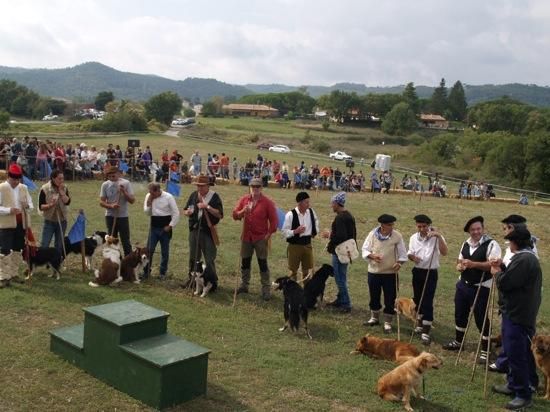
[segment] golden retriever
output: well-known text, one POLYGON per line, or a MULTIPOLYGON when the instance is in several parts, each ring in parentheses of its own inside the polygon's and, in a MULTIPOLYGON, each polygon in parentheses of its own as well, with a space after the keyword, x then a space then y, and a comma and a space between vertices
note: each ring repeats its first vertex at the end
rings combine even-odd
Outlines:
POLYGON ((532 340, 531 349, 533 353, 536 363, 539 368, 543 373, 545 377, 545 395, 543 399, 550 400, 550 336, 536 335, 532 340))
POLYGON ((422 380, 422 374, 430 368, 437 369, 442 365, 442 361, 433 354, 427 352, 423 352, 418 356, 413 358, 398 366, 394 369, 380 378, 377 385, 377 393, 382 399, 390 401, 403 401, 405 409, 409 412, 414 412, 410 404, 410 399, 411 395, 418 397, 420 392, 420 384, 422 380))
POLYGON ((399 314, 401 314, 412 321, 415 324, 417 320, 417 314, 416 305, 413 299, 401 297, 396 299, 395 304, 395 311, 399 314))
POLYGON ((367 335, 358 340, 354 351, 350 354, 363 354, 374 358, 394 361, 398 363, 402 363, 421 354, 414 345, 392 339, 385 339, 367 335))

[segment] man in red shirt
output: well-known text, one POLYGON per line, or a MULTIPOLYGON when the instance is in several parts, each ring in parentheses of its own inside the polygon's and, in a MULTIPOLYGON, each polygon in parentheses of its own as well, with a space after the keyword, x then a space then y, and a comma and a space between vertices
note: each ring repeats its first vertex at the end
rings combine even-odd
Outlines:
POLYGON ((240 198, 232 213, 233 219, 238 220, 244 219, 243 228, 241 238, 241 266, 242 282, 236 293, 248 293, 251 274, 251 263, 252 257, 255 251, 260 271, 261 282, 262 288, 262 298, 267 301, 271 298, 271 290, 270 275, 267 262, 268 250, 268 242, 272 234, 276 232, 278 224, 278 219, 276 209, 272 200, 262 194, 262 182, 259 178, 255 178, 250 181, 251 193, 240 198))

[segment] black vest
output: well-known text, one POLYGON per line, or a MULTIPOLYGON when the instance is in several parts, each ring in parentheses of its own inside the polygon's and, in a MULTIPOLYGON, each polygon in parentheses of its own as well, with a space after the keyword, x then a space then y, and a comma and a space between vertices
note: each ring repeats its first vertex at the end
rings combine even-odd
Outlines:
MULTIPOLYGON (((476 249, 472 255, 470 255, 470 246, 466 241, 463 245, 461 252, 463 258, 471 260, 475 262, 487 262, 487 257, 486 257, 489 244, 494 240, 489 238, 476 249)), ((461 274, 460 278, 468 283, 472 283, 477 284, 483 282, 491 277, 491 273, 478 269, 469 268, 464 270, 461 274)))
MULTIPOLYGON (((311 238, 316 236, 317 232, 313 210, 310 207, 309 211, 312 225, 312 231, 311 236, 301 236, 297 234, 289 238, 287 238, 287 242, 292 244, 307 245, 311 243, 311 238)), ((299 217, 298 219, 298 214, 294 208, 291 212, 293 217, 292 222, 291 229, 294 230, 300 226, 299 217)))

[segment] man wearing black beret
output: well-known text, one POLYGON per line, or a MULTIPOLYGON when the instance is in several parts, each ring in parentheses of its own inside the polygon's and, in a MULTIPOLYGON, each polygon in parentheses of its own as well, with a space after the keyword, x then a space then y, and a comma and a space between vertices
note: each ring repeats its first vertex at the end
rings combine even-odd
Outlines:
POLYGON ((319 232, 319 221, 317 215, 310 206, 310 198, 307 192, 299 192, 296 197, 297 206, 286 214, 282 229, 282 233, 288 243, 287 251, 288 267, 292 279, 296 280, 298 269, 301 265, 303 277, 307 276, 308 271, 312 269, 314 265, 313 249, 311 241, 319 232))
POLYGON ((492 279, 490 272, 490 258, 499 259, 501 255, 501 249, 497 242, 484 232, 484 220, 482 216, 472 217, 465 225, 463 230, 471 235, 463 244, 457 260, 457 269, 461 274, 456 286, 455 297, 455 339, 444 345, 442 349, 455 351, 460 349, 467 325, 469 314, 479 286, 479 292, 476 304, 473 310, 476 325, 482 336, 482 344, 479 362, 484 364, 487 358, 489 349, 489 318, 485 319, 485 327, 482 332, 492 279))
POLYGON ((408 259, 414 262, 414 267, 412 270, 413 299, 417 308, 417 324, 414 331, 421 334, 421 340, 423 344, 428 345, 431 343, 430 331, 433 320, 433 302, 438 280, 439 257, 447 255, 448 249, 445 239, 440 233, 431 226, 432 220, 423 213, 414 217, 416 225, 417 232, 410 237, 409 242, 408 259))
POLYGON ((407 261, 407 251, 401 234, 393 228, 396 219, 393 215, 384 214, 378 217, 379 225, 369 233, 362 247, 362 257, 368 261, 368 283, 370 299, 369 306, 371 310, 371 317, 364 325, 369 326, 375 326, 380 323, 379 316, 381 308, 381 294, 384 293, 384 333, 391 333, 393 317, 395 311, 394 306, 397 295, 397 274, 402 264, 407 261))

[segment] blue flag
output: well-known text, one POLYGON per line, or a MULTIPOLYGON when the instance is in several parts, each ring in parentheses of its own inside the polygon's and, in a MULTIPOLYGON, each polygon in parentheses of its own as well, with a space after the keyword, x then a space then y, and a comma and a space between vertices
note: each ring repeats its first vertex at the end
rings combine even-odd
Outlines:
POLYGON ((83 213, 79 213, 75 222, 68 233, 68 237, 71 244, 77 243, 85 239, 85 217, 83 213))
POLYGON ((282 209, 278 207, 275 209, 277 210, 278 222, 278 229, 281 230, 283 226, 286 214, 286 212, 282 209))
POLYGON ((176 197, 179 197, 180 195, 181 189, 179 184, 174 182, 170 180, 168 180, 166 186, 166 191, 176 197))
POLYGON ((125 173, 129 170, 129 167, 127 163, 121 160, 119 164, 119 170, 120 170, 125 173))
POLYGON ((30 180, 27 176, 23 175, 23 182, 31 192, 37 190, 38 188, 31 179, 30 180))

